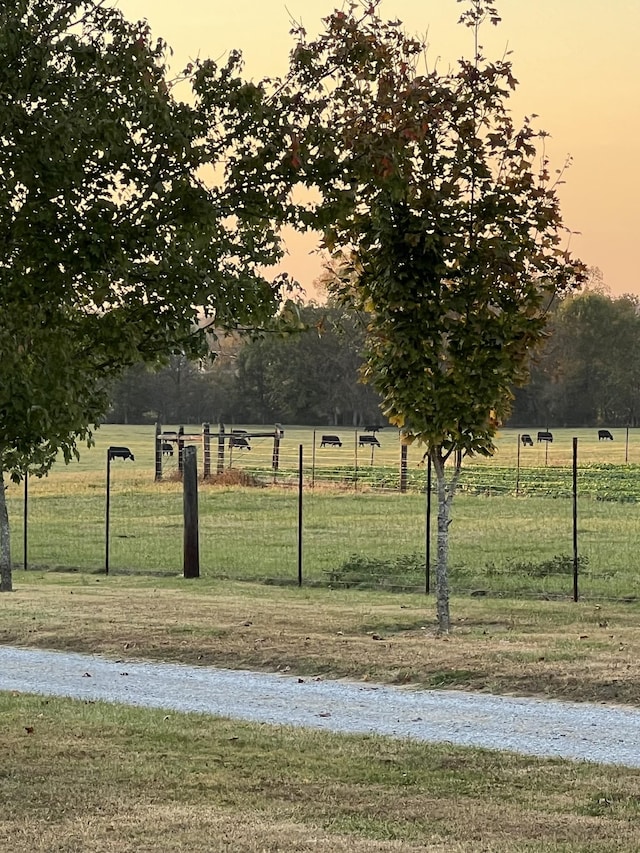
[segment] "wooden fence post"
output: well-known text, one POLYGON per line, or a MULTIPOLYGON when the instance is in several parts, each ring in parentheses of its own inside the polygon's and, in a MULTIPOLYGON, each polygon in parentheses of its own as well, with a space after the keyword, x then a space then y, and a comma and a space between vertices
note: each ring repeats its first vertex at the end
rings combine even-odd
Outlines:
POLYGON ((188 446, 183 449, 183 500, 184 522, 183 573, 185 578, 196 578, 200 577, 199 556, 198 494, 197 479, 197 456, 195 447, 188 446))

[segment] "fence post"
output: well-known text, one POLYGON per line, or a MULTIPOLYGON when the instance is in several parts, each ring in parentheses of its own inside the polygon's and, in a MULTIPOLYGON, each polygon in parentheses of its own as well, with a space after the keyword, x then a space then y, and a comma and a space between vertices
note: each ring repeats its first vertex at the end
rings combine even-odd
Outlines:
POLYGON ((573 436, 573 598, 574 602, 578 602, 579 597, 578 588, 578 578, 579 569, 578 546, 577 505, 577 470, 578 448, 578 438, 573 436))
POLYGON ((29 478, 28 470, 25 470, 24 485, 24 497, 23 520, 23 568, 26 572, 28 568, 27 550, 28 546, 28 476, 29 478))
POLYGON ((203 423, 203 479, 209 479, 211 474, 211 449, 210 444, 211 436, 209 423, 203 423))
POLYGON ((312 451, 312 461, 311 484, 311 488, 313 489, 315 485, 315 476, 316 454, 316 431, 314 428, 313 432, 312 451))
POLYGON ((156 422, 155 431, 155 481, 161 481, 163 476, 162 469, 162 451, 161 426, 160 422, 156 422))
POLYGON ((517 498, 519 495, 520 466, 521 440, 521 436, 519 433, 517 436, 517 459, 516 482, 515 493, 517 498))
POLYGON ((188 579, 200 577, 199 556, 198 503, 197 468, 197 462, 196 447, 189 446, 183 449, 183 502, 184 524, 183 571, 183 576, 188 579))
POLYGON ((432 481, 432 463, 430 453, 427 453, 427 460, 426 495, 426 527, 425 570, 425 594, 430 594, 430 571, 431 521, 431 503, 432 481))
POLYGON ((629 426, 627 425, 626 429, 625 450, 625 464, 628 463, 629 453, 629 426))
POLYGON ((406 493, 407 489, 407 468, 408 446, 402 442, 401 447, 400 476, 400 493, 406 493))
POLYGON ((180 426, 178 432, 178 467, 180 474, 183 474, 184 468, 184 451, 185 447, 184 438, 184 426, 180 426))
POLYGON ((111 447, 107 451, 106 484, 106 494, 105 517, 105 575, 109 575, 109 556, 110 534, 110 480, 111 454, 111 447))
POLYGON ((224 470, 225 442, 225 427, 222 421, 219 425, 218 442, 217 465, 217 474, 222 474, 224 470))
POLYGON ((358 491, 357 490, 358 486, 358 434, 357 429, 354 434, 354 490, 358 491))
POLYGON ((276 426, 274 433, 274 440, 272 456, 272 467, 274 474, 274 483, 279 467, 279 459, 280 443, 281 433, 280 428, 276 426))
POLYGON ((303 579, 303 445, 299 444, 299 467, 298 490, 298 586, 301 587, 303 579))

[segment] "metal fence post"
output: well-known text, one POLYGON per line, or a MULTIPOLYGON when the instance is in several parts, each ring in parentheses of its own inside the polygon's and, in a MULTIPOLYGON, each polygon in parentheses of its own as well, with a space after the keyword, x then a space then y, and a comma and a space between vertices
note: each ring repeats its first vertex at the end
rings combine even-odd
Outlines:
POLYGON ((299 444, 299 466, 298 489, 298 586, 301 587, 303 580, 303 445, 299 444))
POLYGON ((110 522, 110 483, 111 453, 111 447, 107 451, 106 484, 106 495, 105 518, 105 575, 109 575, 109 556, 110 522))
POLYGON ((28 568, 28 559, 27 555, 28 543, 28 476, 29 478, 28 470, 25 470, 24 485, 24 496, 23 519, 23 568, 26 572, 28 568))
POLYGON ((431 534, 431 503, 432 481, 432 463, 430 453, 427 453, 427 460, 426 495, 426 525, 425 558, 425 594, 430 594, 430 578, 431 534))
POLYGON ((578 516, 577 509, 577 470, 578 448, 578 438, 573 436, 573 600, 577 603, 579 598, 578 585, 579 562, 578 551, 578 533, 577 520, 578 516))

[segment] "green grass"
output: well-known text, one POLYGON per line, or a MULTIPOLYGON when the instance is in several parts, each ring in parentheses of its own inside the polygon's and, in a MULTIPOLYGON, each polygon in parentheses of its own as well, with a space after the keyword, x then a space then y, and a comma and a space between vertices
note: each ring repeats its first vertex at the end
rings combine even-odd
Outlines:
MULTIPOLYGON (((134 451, 135 463, 114 461, 111 466, 110 571, 173 575, 182 571, 182 486, 166 472, 166 480, 154 484, 153 429, 149 427, 106 427, 97 432, 96 447, 83 454, 80 463, 55 467, 48 479, 29 483, 28 564, 34 568, 75 569, 98 572, 105 566, 105 449, 112 444, 124 444, 134 451)), ((453 592, 483 591, 492 594, 571 595, 572 503, 567 490, 571 471, 554 465, 521 472, 518 498, 514 495, 515 472, 490 460, 469 464, 454 503, 450 559, 453 592)), ((303 574, 306 583, 361 584, 424 589, 425 573, 419 557, 425 553, 425 496, 419 492, 375 491, 364 487, 330 488, 317 481, 311 489, 308 478, 303 499, 303 574), (372 570, 355 577, 351 567, 358 561, 372 570)), ((298 567, 298 495, 295 487, 283 485, 262 488, 200 486, 200 536, 201 572, 206 576, 296 583, 298 567)), ((640 595, 640 503, 634 502, 640 481, 638 465, 618 466, 593 462, 580 472, 579 545, 581 560, 581 592, 587 596, 622 597, 640 595)), ((8 492, 12 526, 14 563, 19 567, 23 562, 22 487, 11 485, 8 492)), ((582 438, 587 456, 617 452, 618 446, 595 442, 593 433, 582 438)), ((381 433, 381 453, 397 454, 397 435, 381 433)), ((310 430, 286 429, 283 445, 311 438, 310 430)), ((551 453, 563 455, 571 443, 571 434, 558 434, 551 453)), ((512 434, 501 438, 500 460, 514 451, 512 434)), ((432 509, 432 560, 435 555, 435 499, 432 509)), ((424 469, 412 469, 412 476, 424 477, 424 469)))
MULTIPOLYGON (((572 542, 571 501, 538 498, 482 497, 461 494, 456 498, 452 523, 450 561, 453 591, 485 590, 492 593, 522 592, 570 595, 572 588, 571 566, 572 542), (545 563, 563 554, 556 571, 544 571, 545 563)), ((398 560, 425 553, 425 509, 424 496, 349 492, 332 493, 325 490, 304 496, 303 573, 305 581, 339 583, 346 567, 356 558, 372 564, 372 582, 388 586, 423 588, 425 570, 415 558, 412 571, 393 569, 398 560)), ((201 571, 205 576, 296 582, 297 576, 297 493, 286 489, 230 489, 200 488, 200 537, 201 571)), ((112 573, 147 572, 178 574, 182 569, 182 498, 180 484, 141 485, 137 489, 113 489, 111 501, 110 564, 112 573)), ((34 486, 30 496, 28 561, 31 568, 75 568, 87 571, 102 571, 105 560, 104 497, 89 491, 39 495, 34 486)), ((640 509, 639 505, 581 500, 579 516, 579 543, 583 566, 580 588, 588 596, 622 597, 640 594, 640 509)), ((14 562, 19 568, 22 559, 21 500, 14 492, 9 501, 13 527, 14 562)), ((435 539, 432 533, 432 560, 435 556, 435 539)))
POLYGON ((352 737, 247 724, 204 717, 55 699, 0 694, 0 717, 4 733, 0 750, 4 802, 0 823, 0 844, 16 853, 79 851, 193 851, 199 853, 225 850, 342 853, 425 850, 560 851, 636 851, 639 843, 640 783, 637 771, 436 745, 427 745, 370 736, 352 737))

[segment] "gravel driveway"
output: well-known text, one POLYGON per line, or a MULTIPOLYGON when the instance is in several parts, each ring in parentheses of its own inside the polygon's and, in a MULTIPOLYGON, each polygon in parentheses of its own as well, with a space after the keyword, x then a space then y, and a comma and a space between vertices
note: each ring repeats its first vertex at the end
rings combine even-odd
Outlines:
POLYGON ((325 681, 280 675, 189 666, 128 661, 116 662, 97 656, 0 647, 0 690, 96 700, 186 712, 196 712, 261 723, 301 726, 347 733, 374 733, 394 737, 514 751, 520 753, 640 767, 640 710, 626 707, 504 697, 454 691, 426 691, 341 681, 325 681))

